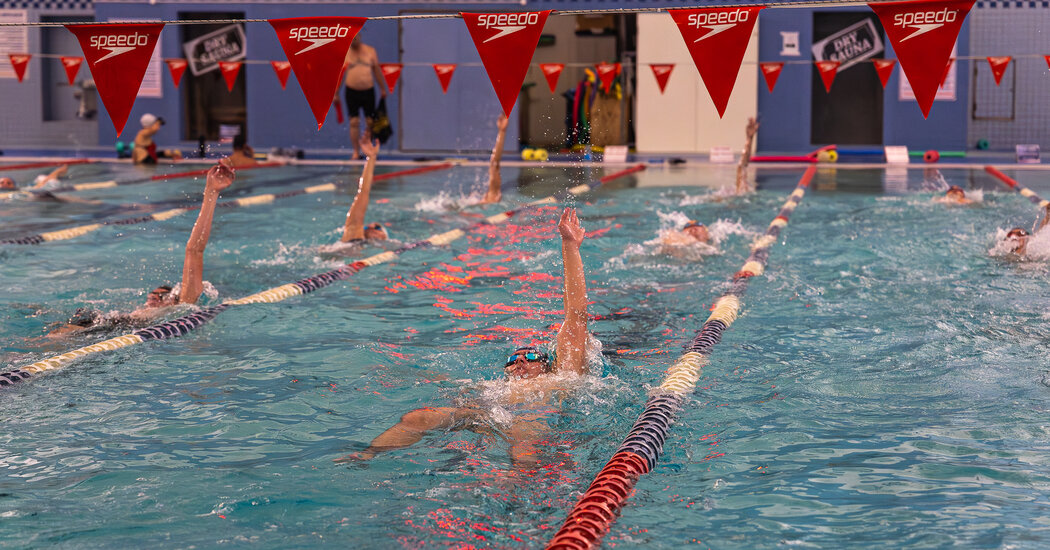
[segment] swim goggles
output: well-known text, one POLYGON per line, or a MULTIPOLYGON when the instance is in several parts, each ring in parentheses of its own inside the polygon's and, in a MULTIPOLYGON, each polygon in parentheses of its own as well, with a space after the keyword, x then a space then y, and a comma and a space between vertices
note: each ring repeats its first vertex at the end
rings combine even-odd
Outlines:
POLYGON ((1024 237, 1029 235, 1028 231, 1022 228, 1016 228, 1007 233, 1007 238, 1015 238, 1024 237))
POLYGON ((373 223, 367 226, 366 225, 366 229, 382 230, 383 226, 379 223, 373 223))
POLYGON ((689 220, 682 229, 687 229, 693 227, 704 227, 704 224, 699 222, 695 220, 689 220))
POLYGON ((543 352, 518 350, 513 355, 508 356, 505 368, 514 365, 520 357, 524 357, 528 361, 539 361, 545 363, 549 363, 549 355, 543 352))

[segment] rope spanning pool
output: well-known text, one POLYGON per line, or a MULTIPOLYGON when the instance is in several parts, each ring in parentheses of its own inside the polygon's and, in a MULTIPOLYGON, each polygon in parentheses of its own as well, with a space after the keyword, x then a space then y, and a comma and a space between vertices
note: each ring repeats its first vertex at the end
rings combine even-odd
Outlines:
POLYGON ((600 542, 641 475, 650 472, 657 463, 669 431, 684 399, 693 392, 712 349, 720 342, 724 332, 737 318, 741 304, 740 299, 746 291, 750 278, 763 274, 769 251, 802 198, 816 171, 815 167, 810 166, 763 235, 752 242, 750 255, 741 269, 733 275, 730 290, 717 300, 710 315, 687 348, 687 352, 668 368, 663 382, 651 391, 644 409, 619 448, 598 474, 579 501, 569 513, 562 526, 547 545, 549 549, 569 550, 592 548, 600 542))
MULTIPOLYGON (((364 268, 388 262, 405 252, 419 248, 447 245, 465 235, 467 231, 488 224, 502 223, 517 214, 535 206, 553 203, 558 200, 557 195, 551 195, 528 203, 518 208, 490 216, 483 222, 473 223, 463 229, 456 229, 427 238, 341 267, 337 269, 198 311, 171 321, 138 330, 132 333, 57 355, 11 371, 0 373, 0 387, 10 386, 26 380, 35 375, 64 368, 76 360, 92 354, 114 350, 149 341, 181 337, 210 321, 230 306, 279 302, 292 297, 309 293, 350 277, 364 268)), ((646 165, 638 165, 566 190, 563 196, 578 195, 588 192, 607 182, 644 170, 646 165)), ((433 167, 419 168, 405 172, 417 174, 447 167, 447 164, 433 167)), ((330 183, 314 187, 319 190, 332 191, 336 186, 330 183)), ((272 196, 265 201, 255 200, 248 203, 272 202, 272 196)), ((294 194, 312 192, 308 190, 302 190, 294 194)), ((394 177, 387 173, 387 178, 394 177)))
MULTIPOLYGON (((154 213, 146 216, 139 216, 84 225, 11 239, 0 240, 0 244, 34 245, 46 242, 73 239, 107 226, 133 225, 155 221, 164 221, 188 212, 196 211, 200 206, 190 206, 183 208, 176 208, 154 213)), ((223 201, 217 204, 217 208, 245 207, 272 203, 277 200, 315 193, 335 191, 338 187, 335 183, 326 183, 288 192, 263 194, 223 201)), ((375 175, 372 181, 381 181, 405 176, 421 174, 451 168, 451 162, 375 175)), ((169 176, 180 178, 206 174, 206 170, 159 176, 143 181, 155 181, 159 178, 165 180, 169 176)), ((277 164, 256 167, 275 167, 277 164)), ((77 185, 72 185, 77 190, 83 190, 77 185)))

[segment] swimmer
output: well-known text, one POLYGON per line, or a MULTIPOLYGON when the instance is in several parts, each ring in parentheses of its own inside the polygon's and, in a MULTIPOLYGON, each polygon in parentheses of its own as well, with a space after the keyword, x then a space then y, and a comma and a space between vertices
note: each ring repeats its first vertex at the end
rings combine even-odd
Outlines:
MULTIPOLYGON (((517 348, 508 356, 503 366, 505 397, 499 404, 511 408, 528 407, 529 411, 516 414, 502 434, 510 443, 511 459, 517 465, 534 464, 537 459, 536 442, 545 438, 549 429, 546 424, 545 412, 555 412, 552 396, 568 389, 565 377, 588 374, 586 343, 589 339, 586 284, 580 246, 585 235, 574 210, 566 207, 561 216, 558 229, 561 235, 564 276, 564 320, 556 340, 556 356, 552 358, 540 349, 530 346, 517 348)), ((334 462, 367 461, 382 452, 407 447, 416 443, 429 431, 469 429, 479 433, 493 435, 492 418, 479 404, 457 407, 427 407, 414 410, 402 416, 399 422, 375 438, 366 450, 339 458, 334 462)))
POLYGON ((245 167, 254 166, 258 163, 254 157, 254 152, 253 148, 246 144, 246 139, 243 134, 239 134, 233 138, 232 148, 233 152, 229 158, 229 164, 233 169, 245 167))
POLYGON ((948 188, 943 197, 939 197, 933 200, 940 203, 951 204, 968 205, 973 203, 973 201, 965 196, 965 192, 961 187, 953 185, 948 188))
MULTIPOLYGON (((1011 253, 1021 256, 1027 256, 1027 246, 1033 235, 1023 228, 1015 227, 1009 231, 1004 239, 1004 243, 1008 245, 1011 253)), ((1044 210, 1042 219, 1036 232, 1039 232, 1050 223, 1050 205, 1047 205, 1044 210)))
POLYGON ((68 323, 50 332, 47 336, 61 336, 94 328, 114 328, 152 322, 166 311, 166 308, 179 304, 195 304, 204 289, 203 276, 203 255, 210 237, 214 212, 220 192, 229 187, 235 179, 235 171, 223 161, 217 164, 209 170, 199 215, 186 246, 182 279, 177 288, 166 285, 159 286, 150 292, 144 305, 129 314, 105 318, 99 314, 79 309, 68 323))
POLYGON ((358 146, 367 158, 366 163, 359 181, 359 187, 358 192, 348 212, 340 242, 357 242, 365 240, 387 240, 389 236, 385 228, 380 223, 372 223, 365 227, 364 220, 368 206, 376 159, 380 146, 379 141, 363 138, 358 146))
POLYGON ((750 162, 754 138, 760 125, 753 116, 748 119, 746 130, 746 141, 740 162, 738 166, 736 178, 736 192, 738 195, 746 192, 752 190, 747 181, 747 169, 750 162))
POLYGON ((134 140, 134 148, 132 154, 134 164, 157 164, 160 158, 167 158, 177 160, 182 158, 181 152, 177 150, 158 150, 153 137, 161 128, 165 124, 165 120, 152 114, 146 113, 140 119, 141 129, 137 134, 134 140))
POLYGON ((14 181, 8 177, 0 177, 0 192, 4 191, 8 192, 6 198, 15 198, 28 201, 59 202, 94 204, 102 204, 102 201, 84 199, 63 195, 56 195, 47 188, 56 186, 60 183, 59 178, 65 175, 68 169, 66 164, 48 174, 37 176, 34 185, 21 190, 19 190, 14 181))
POLYGON ((482 200, 477 204, 492 204, 501 201, 501 186, 500 163, 503 151, 508 121, 506 116, 501 114, 497 120, 498 133, 496 142, 491 154, 489 172, 488 189, 482 200))
POLYGON ((710 240, 710 235, 707 227, 703 224, 695 220, 689 220, 681 230, 669 232, 660 239, 660 244, 664 246, 687 246, 699 243, 708 244, 710 240))

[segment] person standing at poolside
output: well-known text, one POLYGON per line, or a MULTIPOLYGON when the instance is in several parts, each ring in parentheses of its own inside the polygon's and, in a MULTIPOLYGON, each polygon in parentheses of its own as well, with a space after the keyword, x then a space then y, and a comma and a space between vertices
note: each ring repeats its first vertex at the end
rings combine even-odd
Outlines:
POLYGON ((359 34, 354 37, 346 57, 345 86, 345 95, 350 126, 350 138, 354 151, 351 160, 357 160, 362 156, 359 144, 361 137, 359 112, 364 111, 366 130, 364 134, 365 139, 369 139, 371 125, 374 118, 377 105, 374 88, 378 84, 380 91, 380 97, 385 98, 388 93, 376 51, 373 47, 363 43, 359 34))
POLYGON ((164 312, 165 308, 179 304, 195 304, 204 290, 203 273, 203 255, 210 237, 215 209, 220 193, 231 185, 235 178, 235 172, 224 159, 209 170, 199 214, 186 245, 181 283, 176 288, 166 285, 161 285, 149 293, 145 304, 129 314, 107 318, 98 313, 80 309, 68 323, 50 332, 47 336, 60 336, 95 328, 105 329, 151 322, 164 312))
POLYGON ((374 176, 374 170, 377 156, 380 146, 378 140, 371 140, 366 137, 358 145, 359 150, 363 151, 366 156, 366 163, 359 181, 359 188, 354 200, 347 214, 342 235, 340 241, 345 243, 362 241, 366 239, 373 240, 386 240, 389 236, 381 224, 375 223, 365 226, 364 221, 370 198, 370 192, 374 176))
MULTIPOLYGON (((497 405, 511 411, 514 417, 498 431, 509 441, 512 461, 517 465, 528 465, 537 463, 537 443, 546 438, 549 431, 547 420, 548 414, 557 412, 555 398, 572 388, 570 378, 588 374, 587 347, 589 342, 586 284, 580 248, 585 233, 574 209, 564 208, 558 227, 561 235, 564 283, 564 320, 556 338, 555 359, 536 347, 519 347, 508 357, 503 368, 505 379, 497 405)), ((494 434, 494 421, 479 404, 455 407, 424 407, 404 414, 398 423, 375 438, 366 450, 334 460, 340 462, 371 460, 379 453, 411 446, 421 440, 426 433, 435 430, 456 430, 467 429, 486 434, 494 434)))

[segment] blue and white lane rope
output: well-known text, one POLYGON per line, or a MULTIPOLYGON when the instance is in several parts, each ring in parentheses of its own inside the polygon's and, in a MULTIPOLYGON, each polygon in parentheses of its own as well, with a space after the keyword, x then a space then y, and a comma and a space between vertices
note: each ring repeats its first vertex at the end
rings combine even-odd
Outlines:
MULTIPOLYGON (((412 249, 448 244, 465 235, 469 231, 481 226, 500 223, 519 213, 539 205, 558 202, 558 193, 528 203, 520 207, 490 216, 483 221, 474 223, 464 228, 433 235, 427 239, 406 245, 396 250, 383 252, 328 272, 276 287, 245 297, 203 309, 173 320, 137 330, 133 332, 41 360, 26 366, 0 373, 0 387, 8 387, 40 374, 65 368, 80 358, 105 351, 111 351, 153 340, 161 340, 180 337, 185 335, 215 318, 218 314, 232 306, 260 303, 276 303, 295 296, 306 294, 348 278, 367 267, 391 261, 401 254, 412 249)), ((609 175, 588 184, 582 184, 566 191, 563 196, 578 195, 588 192, 607 182, 645 169, 645 164, 637 166, 609 175)))

